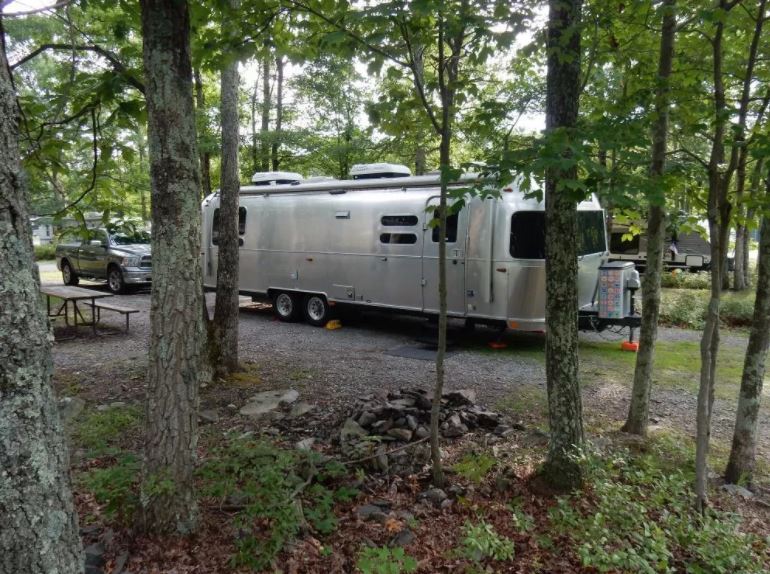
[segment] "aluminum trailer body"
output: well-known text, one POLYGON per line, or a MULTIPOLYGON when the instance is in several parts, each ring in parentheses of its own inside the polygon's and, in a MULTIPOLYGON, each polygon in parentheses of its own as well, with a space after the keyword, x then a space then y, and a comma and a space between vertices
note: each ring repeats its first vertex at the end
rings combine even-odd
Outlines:
MULTIPOLYGON (((311 295, 331 306, 345 304, 428 314, 438 314, 438 229, 430 224, 439 201, 439 179, 435 176, 408 177, 241 187, 240 194, 239 225, 240 245, 239 291, 243 295, 274 300, 282 294, 289 294, 294 304, 312 306, 311 295)), ((534 331, 545 330, 544 205, 511 186, 501 191, 498 198, 469 198, 462 210, 447 219, 447 299, 449 316, 507 325, 511 329, 534 331)), ((603 211, 595 196, 578 205, 579 307, 584 310, 594 309, 600 267, 608 255, 603 211)), ((203 200, 203 232, 202 253, 205 288, 216 287, 219 196, 215 193, 203 200)), ((314 315, 308 307, 304 312, 309 321, 314 315)), ((469 186, 468 178, 456 186, 469 186)))

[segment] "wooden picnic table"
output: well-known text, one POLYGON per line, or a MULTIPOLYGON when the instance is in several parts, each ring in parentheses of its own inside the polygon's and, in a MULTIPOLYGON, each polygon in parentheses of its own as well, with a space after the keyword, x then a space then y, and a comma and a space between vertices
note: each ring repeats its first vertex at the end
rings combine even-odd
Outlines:
POLYGON ((68 310, 70 302, 73 309, 74 326, 78 327, 78 316, 81 321, 81 325, 92 327, 94 336, 96 334, 97 316, 95 311, 96 305, 95 306, 96 299, 111 297, 113 294, 78 287, 51 285, 45 285, 41 287, 41 293, 46 295, 48 317, 55 317, 64 316, 65 324, 69 327, 69 317, 68 310), (78 306, 78 302, 86 302, 90 300, 91 317, 91 321, 87 322, 78 306), (54 312, 52 312, 51 298, 56 298, 62 301, 61 306, 54 312))

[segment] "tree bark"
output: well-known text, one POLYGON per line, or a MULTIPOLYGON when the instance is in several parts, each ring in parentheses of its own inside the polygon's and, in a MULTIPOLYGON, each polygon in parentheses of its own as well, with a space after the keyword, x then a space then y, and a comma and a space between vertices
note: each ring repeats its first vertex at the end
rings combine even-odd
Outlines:
POLYGON ((39 275, 34 261, 31 230, 22 181, 18 140, 17 104, 5 50, 2 20, 0 15, 0 270, 0 422, 0 553, 0 571, 10 573, 46 574, 52 572, 66 574, 83 572, 84 559, 70 486, 68 451, 51 382, 53 367, 48 323, 40 295, 39 275))
MULTIPOLYGON (((203 197, 209 196, 212 191, 210 171, 210 167, 211 159, 209 151, 205 149, 205 146, 201 146, 202 148, 199 154, 203 197)), ((200 71, 197 67, 194 71, 194 76, 196 100, 196 110, 201 121, 199 129, 202 131, 205 125, 205 99, 200 71)))
MULTIPOLYGON (((551 487, 560 490, 569 490, 582 484, 582 470, 573 456, 583 445, 582 407, 578 374, 577 222, 577 201, 563 184, 567 181, 577 179, 577 167, 563 168, 552 167, 547 170, 545 196, 546 316, 546 369, 550 431, 550 442, 546 461, 540 474, 551 487)), ((547 93, 546 98, 546 132, 564 131, 568 138, 577 121, 580 89, 580 24, 582 0, 549 0, 547 93)))
MULTIPOLYGON (((238 97, 240 80, 237 60, 233 60, 221 71, 221 113, 222 140, 221 181, 219 195, 219 219, 220 223, 215 311, 209 334, 209 353, 213 374, 217 377, 224 377, 238 369, 238 332, 239 310, 238 300, 239 260, 239 194, 240 184, 238 155, 239 147, 239 128, 238 97)), ((230 0, 229 5, 234 13, 239 5, 239 0, 230 0)))
POLYGON ((267 172, 270 168, 269 122, 271 101, 270 78, 270 53, 268 47, 265 46, 266 53, 263 57, 262 98, 261 123, 260 135, 261 139, 261 163, 262 171, 267 172))
MULTIPOLYGON (((762 221, 758 267, 757 289, 751 329, 744 364, 731 452, 724 479, 729 483, 737 483, 744 480, 751 485, 753 476, 759 411, 768 350, 770 346, 770 218, 764 217, 762 221)), ((766 181, 766 198, 770 199, 770 173, 766 181)))
MULTIPOLYGON (((714 134, 708 168, 708 190, 707 209, 711 242, 711 292, 700 349, 701 355, 701 367, 696 419, 696 506, 702 513, 708 505, 707 478, 707 464, 714 397, 715 371, 719 342, 719 315, 723 282, 727 276, 726 267, 727 249, 732 205, 729 200, 728 194, 732 177, 738 165, 740 148, 745 144, 745 131, 755 60, 765 18, 758 17, 748 55, 739 108, 739 116, 734 140, 732 144, 729 163, 725 170, 725 131, 729 115, 726 97, 722 67, 723 61, 722 45, 726 17, 721 19, 715 25, 715 31, 712 41, 714 98, 714 134)), ((720 0, 719 9, 727 15, 736 4, 724 0, 720 0)), ((764 14, 765 0, 760 0, 760 15, 764 14)))
POLYGON ((764 158, 757 159, 750 179, 749 190, 750 204, 746 211, 746 218, 747 226, 746 233, 742 247, 742 253, 744 278, 744 282, 747 287, 751 285, 750 263, 749 259, 751 238, 750 238, 749 227, 754 220, 756 213, 754 202, 759 193, 762 182, 762 174, 764 166, 764 158))
POLYGON ((278 171, 280 163, 279 152, 281 140, 281 136, 283 116, 283 94, 284 72, 284 63, 283 56, 277 56, 276 61, 276 111, 275 134, 271 149, 272 161, 272 171, 278 171))
POLYGON ((198 436, 197 417, 199 384, 205 373, 205 331, 202 312, 203 300, 200 260, 200 177, 198 164, 189 39, 189 16, 187 3, 179 0, 141 0, 144 69, 147 86, 148 129, 152 202, 152 246, 154 267, 152 288, 145 447, 142 474, 139 526, 148 531, 188 533, 196 526, 197 507, 192 484, 198 436))
MULTIPOLYGON (((647 263, 642 286, 642 318, 631 400, 628 416, 623 431, 643 436, 647 434, 649 415, 649 399, 651 390, 654 354, 660 305, 660 293, 666 223, 665 195, 659 198, 651 198, 648 216, 647 239, 647 263)), ((676 26, 675 11, 675 0, 665 0, 663 7, 663 22, 656 93, 655 120, 653 131, 652 156, 650 175, 653 181, 661 181, 665 168, 670 97, 669 79, 671 74, 674 54, 674 39, 676 26)))
POLYGON ((257 99, 258 89, 259 77, 256 78, 250 100, 251 124, 251 151, 252 174, 260 171, 259 150, 259 135, 257 131, 256 124, 258 97, 257 99))

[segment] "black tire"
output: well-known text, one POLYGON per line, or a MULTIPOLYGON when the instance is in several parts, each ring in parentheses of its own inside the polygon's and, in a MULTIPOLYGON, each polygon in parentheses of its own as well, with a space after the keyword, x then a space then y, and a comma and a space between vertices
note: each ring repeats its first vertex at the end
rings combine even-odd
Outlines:
POLYGON ((79 283, 79 276, 75 273, 70 264, 67 260, 64 260, 61 265, 62 277, 64 284, 70 286, 77 286, 79 283))
POLYGON ((276 292, 273 297, 273 308, 276 315, 282 322, 294 322, 298 320, 301 312, 300 307, 300 299, 297 294, 289 292, 276 292))
POLYGON ((311 325, 316 326, 323 326, 331 319, 331 311, 328 303, 326 299, 323 295, 313 294, 309 294, 304 298, 303 305, 303 310, 306 321, 311 325))
POLYGON ((119 267, 113 265, 108 268, 107 277, 107 284, 110 291, 115 294, 121 294, 126 292, 126 285, 123 278, 122 272, 119 267))

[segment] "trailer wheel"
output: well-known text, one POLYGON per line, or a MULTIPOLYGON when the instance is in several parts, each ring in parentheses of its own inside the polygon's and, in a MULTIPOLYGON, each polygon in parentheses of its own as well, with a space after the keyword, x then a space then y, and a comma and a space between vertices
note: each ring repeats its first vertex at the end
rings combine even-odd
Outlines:
POLYGON ((325 298, 321 295, 311 294, 305 297, 303 308, 306 321, 313 326, 324 326, 330 318, 330 308, 325 298))
POLYGON ((276 315, 281 321, 288 322, 295 322, 299 317, 300 312, 297 295, 286 292, 278 292, 273 298, 273 307, 276 315))

